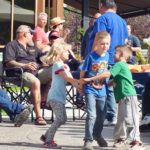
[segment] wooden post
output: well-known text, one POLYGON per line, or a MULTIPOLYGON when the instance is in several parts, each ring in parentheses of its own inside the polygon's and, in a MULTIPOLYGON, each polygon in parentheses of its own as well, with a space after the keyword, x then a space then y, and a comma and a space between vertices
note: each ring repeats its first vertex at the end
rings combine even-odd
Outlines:
POLYGON ((35 3, 35 25, 37 25, 37 17, 40 12, 45 12, 45 0, 36 0, 35 3))
POLYGON ((52 18, 57 17, 59 17, 64 18, 64 7, 63 9, 64 0, 52 0, 52 18))

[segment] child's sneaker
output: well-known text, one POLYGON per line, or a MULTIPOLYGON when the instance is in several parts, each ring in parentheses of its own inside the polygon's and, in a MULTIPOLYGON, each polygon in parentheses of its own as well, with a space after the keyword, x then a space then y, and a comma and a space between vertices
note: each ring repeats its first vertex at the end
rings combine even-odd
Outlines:
POLYGON ((25 106, 22 112, 19 113, 21 114, 17 114, 14 120, 14 126, 16 127, 20 127, 28 118, 33 108, 33 105, 31 104, 27 104, 29 105, 25 106))
POLYGON ((54 142, 56 141, 50 140, 52 141, 45 142, 43 145, 44 148, 59 149, 61 149, 61 146, 59 146, 54 142))
POLYGON ((85 141, 84 145, 82 150, 93 150, 92 141, 86 140, 88 141, 85 141))
POLYGON ((117 121, 118 120, 114 119, 111 121, 107 121, 109 120, 105 119, 104 124, 104 126, 115 126, 117 122, 117 121))
POLYGON ((108 147, 108 142, 107 144, 106 140, 102 137, 98 138, 94 138, 94 140, 96 140, 99 146, 102 147, 108 147))
POLYGON ((145 148, 143 144, 141 142, 137 141, 132 141, 130 144, 130 150, 145 150, 145 148))
POLYGON ((116 140, 113 146, 114 147, 119 148, 124 146, 125 144, 125 140, 121 139, 117 139, 119 140, 116 140))

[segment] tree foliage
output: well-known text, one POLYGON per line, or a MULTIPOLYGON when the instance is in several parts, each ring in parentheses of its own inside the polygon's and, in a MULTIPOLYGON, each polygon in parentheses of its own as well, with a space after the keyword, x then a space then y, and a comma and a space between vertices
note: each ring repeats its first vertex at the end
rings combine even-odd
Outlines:
POLYGON ((68 9, 66 10, 65 8, 64 14, 66 22, 65 24, 67 28, 69 28, 71 32, 70 39, 69 37, 69 42, 77 43, 77 42, 81 41, 81 36, 83 32, 83 29, 81 29, 81 11, 78 10, 72 7, 68 6, 67 7, 68 9))
POLYGON ((145 15, 136 17, 134 17, 126 19, 127 23, 131 25, 132 29, 132 33, 139 37, 140 40, 143 40, 143 38, 146 38, 150 36, 150 14, 145 15))
POLYGON ((150 14, 145 15, 136 17, 134 17, 126 19, 127 23, 131 25, 132 29, 132 33, 138 37, 139 37, 139 38, 141 42, 142 47, 143 49, 147 49, 148 47, 148 45, 144 43, 143 44, 143 39, 146 38, 150 37, 150 14))

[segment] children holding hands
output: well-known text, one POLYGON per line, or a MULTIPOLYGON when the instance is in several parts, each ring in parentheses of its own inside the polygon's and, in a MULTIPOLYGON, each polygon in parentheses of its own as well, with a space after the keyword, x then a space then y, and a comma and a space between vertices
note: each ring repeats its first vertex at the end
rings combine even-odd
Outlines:
POLYGON ((80 76, 80 82, 72 77, 68 65, 65 64, 65 61, 68 60, 69 50, 71 46, 62 41, 53 44, 49 53, 41 58, 41 61, 49 65, 53 64, 52 71, 52 82, 51 87, 48 94, 47 104, 51 106, 53 111, 55 115, 55 119, 51 126, 41 138, 44 143, 44 148, 62 149, 54 141, 54 137, 57 130, 60 126, 65 123, 67 119, 65 106, 66 92, 66 87, 65 83, 70 82, 74 86, 81 92, 80 90, 82 87, 85 95, 86 109, 87 113, 85 127, 85 133, 83 150, 93 150, 92 143, 95 139, 100 147, 107 147, 108 144, 102 135, 103 125, 106 115, 106 99, 107 95, 106 88, 106 84, 107 79, 111 76, 113 77, 113 81, 114 89, 115 98, 118 103, 118 114, 117 123, 115 127, 114 134, 114 147, 121 147, 129 140, 130 149, 144 150, 144 147, 140 139, 139 126, 139 116, 137 100, 137 95, 134 86, 131 73, 128 66, 127 61, 132 57, 132 51, 130 47, 126 45, 116 47, 115 52, 115 64, 111 69, 107 70, 108 66, 109 55, 107 51, 109 48, 111 39, 109 33, 104 31, 96 33, 95 42, 95 48, 86 58, 81 71, 80 76))
POLYGON ((85 83, 85 87, 96 80, 103 80, 111 76, 113 77, 114 89, 115 98, 118 103, 118 112, 117 123, 114 130, 114 139, 115 141, 113 146, 116 147, 122 147, 127 141, 128 140, 130 147, 130 149, 142 150, 145 148, 144 147, 140 139, 139 124, 139 116, 137 95, 134 86, 132 78, 132 75, 128 67, 127 61, 131 58, 132 54, 132 50, 129 46, 125 45, 121 46, 117 46, 115 50, 115 62, 116 62, 112 68, 105 72, 104 73, 93 76, 94 77, 84 76, 85 78, 81 79, 83 85, 85 83))

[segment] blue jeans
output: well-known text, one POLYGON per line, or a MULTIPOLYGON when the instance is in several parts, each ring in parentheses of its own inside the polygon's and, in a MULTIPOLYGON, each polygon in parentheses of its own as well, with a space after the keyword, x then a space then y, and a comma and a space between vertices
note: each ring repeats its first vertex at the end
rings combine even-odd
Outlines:
POLYGON ((106 115, 106 97, 97 97, 92 94, 85 94, 85 99, 87 112, 85 128, 85 136, 84 140, 86 141, 88 140, 93 141, 91 140, 99 138, 103 135, 101 135, 103 129, 103 125, 106 115))
POLYGON ((107 106, 107 112, 106 119, 109 121, 113 121, 114 118, 116 118, 116 103, 114 95, 113 87, 111 86, 110 85, 107 89, 107 98, 106 102, 107 106))
MULTIPOLYGON (((116 102, 113 89, 113 86, 106 86, 107 88, 107 100, 106 101, 107 105, 106 103, 107 107, 107 112, 106 119, 109 121, 113 121, 114 118, 116 118, 116 110, 117 106, 116 108, 116 102)), ((108 69, 110 69, 112 66, 113 65, 109 65, 108 69)), ((110 79, 111 81, 111 78, 110 79)))
POLYGON ((12 120, 13 121, 16 115, 17 114, 18 114, 23 110, 24 106, 23 105, 18 103, 12 102, 6 92, 2 90, 0 90, 0 108, 1 108, 7 113, 10 118, 10 120, 12 120))

